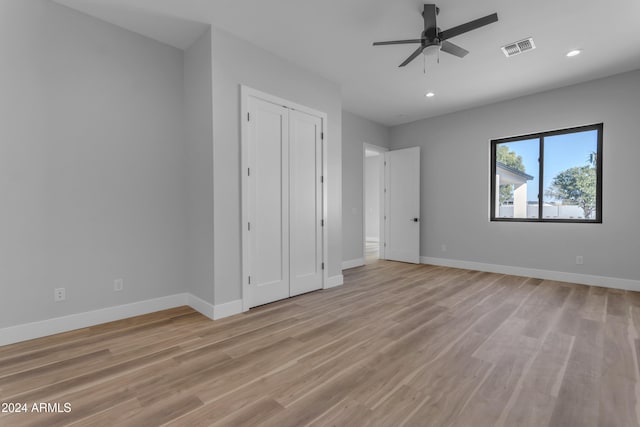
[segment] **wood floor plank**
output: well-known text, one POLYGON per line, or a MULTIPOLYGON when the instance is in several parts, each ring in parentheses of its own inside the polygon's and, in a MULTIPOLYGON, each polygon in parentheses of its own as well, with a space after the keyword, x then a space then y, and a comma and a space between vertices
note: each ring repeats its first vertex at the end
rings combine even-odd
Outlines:
POLYGON ((546 337, 530 368, 523 379, 510 407, 505 408, 507 412, 503 414, 503 426, 548 425, 551 418, 555 401, 558 393, 556 389, 562 381, 569 356, 573 343, 574 338, 551 330, 546 337))
POLYGON ((371 375, 370 369, 364 366, 360 365, 338 377, 335 381, 327 383, 294 404, 285 411, 279 413, 275 416, 263 421, 262 425, 266 427, 297 427, 303 425, 309 424, 318 418, 338 404, 347 396, 352 388, 371 375))
POLYGON ((454 421, 453 425, 458 426, 480 425, 493 426, 497 424, 504 410, 505 406, 515 389, 521 376, 525 373, 525 367, 529 358, 534 355, 523 352, 518 354, 511 354, 507 353, 499 360, 483 382, 469 399, 459 416, 454 421))
POLYGON ((373 425, 374 419, 371 411, 359 402, 350 398, 346 398, 310 423, 308 427, 329 427, 346 426, 369 425, 373 425))
POLYGON ((265 397, 247 406, 241 411, 237 412, 232 415, 210 425, 213 427, 225 426, 232 427, 243 426, 260 425, 262 420, 267 419, 275 415, 284 411, 284 408, 273 399, 265 397))
POLYGON ((602 368, 603 342, 604 325, 600 322, 582 319, 578 331, 567 366, 556 402, 550 423, 554 425, 569 425, 594 426, 598 424, 599 416, 599 405, 600 383, 602 368))
POLYGON ((0 348, 0 400, 18 402, 70 402, 71 413, 0 413, 0 426, 241 426, 246 425, 283 426, 426 426, 640 426, 640 293, 545 280, 437 266, 378 261, 365 266, 344 271, 345 286, 318 291, 252 309, 248 312, 213 322, 185 306, 0 348))

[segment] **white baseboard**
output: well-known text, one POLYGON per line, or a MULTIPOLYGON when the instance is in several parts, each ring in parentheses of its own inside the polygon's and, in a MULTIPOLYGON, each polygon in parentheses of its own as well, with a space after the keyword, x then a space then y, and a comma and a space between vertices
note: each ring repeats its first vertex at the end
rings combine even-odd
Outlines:
POLYGON ((0 329, 0 346, 60 333, 136 316, 181 306, 188 305, 189 294, 183 293, 111 307, 50 319, 8 327, 0 329))
POLYGON ((421 257, 420 259, 422 264, 428 264, 467 269, 504 274, 531 277, 547 280, 559 281, 626 290, 636 291, 640 291, 640 280, 636 280, 583 274, 510 266, 504 265, 490 264, 450 259, 429 257, 421 257))
POLYGON ((212 304, 192 294, 187 294, 187 303, 190 307, 199 312, 205 316, 211 319, 215 319, 215 306, 212 304))
POLYGON ((343 270, 357 267, 365 265, 365 261, 364 258, 357 258, 359 259, 355 259, 347 261, 343 261, 342 264, 342 268, 343 270))
POLYGON ((188 305, 210 319, 219 319, 243 312, 241 300, 234 301, 218 305, 214 305, 190 293, 181 293, 132 303, 40 321, 8 327, 0 329, 0 346, 70 331, 127 318, 151 313, 172 308, 188 305))
POLYGON ((343 275, 338 275, 330 277, 329 277, 324 289, 327 289, 343 285, 344 281, 344 279, 343 275))
POLYGON ((223 304, 215 305, 214 310, 214 314, 213 319, 215 320, 227 317, 244 312, 243 311, 243 307, 242 300, 235 300, 223 304))

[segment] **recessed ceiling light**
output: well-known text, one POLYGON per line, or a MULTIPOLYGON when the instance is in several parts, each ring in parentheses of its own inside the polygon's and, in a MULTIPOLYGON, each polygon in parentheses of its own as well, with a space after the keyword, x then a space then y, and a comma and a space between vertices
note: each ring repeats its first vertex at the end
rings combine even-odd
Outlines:
POLYGON ((580 49, 570 50, 566 55, 568 57, 573 57, 578 55, 582 52, 581 51, 580 49))
POLYGON ((424 95, 428 98, 434 97, 436 95, 432 92, 429 92, 424 95))

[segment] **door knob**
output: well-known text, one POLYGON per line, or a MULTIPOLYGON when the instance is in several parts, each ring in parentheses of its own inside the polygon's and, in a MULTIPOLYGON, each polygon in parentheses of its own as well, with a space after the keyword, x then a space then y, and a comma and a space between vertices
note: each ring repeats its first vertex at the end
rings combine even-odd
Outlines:
POLYGON ((410 219, 410 221, 417 222, 419 222, 419 218, 412 218, 414 219, 410 219))

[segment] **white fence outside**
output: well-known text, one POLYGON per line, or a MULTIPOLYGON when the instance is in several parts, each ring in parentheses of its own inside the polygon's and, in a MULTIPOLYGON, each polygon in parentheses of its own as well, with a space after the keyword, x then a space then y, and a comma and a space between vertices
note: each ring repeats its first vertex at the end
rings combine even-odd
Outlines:
MULTIPOLYGON (((581 207, 573 205, 543 205, 543 219, 584 219, 584 212, 581 207)), ((501 205, 499 208, 499 213, 498 217, 507 218, 513 218, 513 213, 514 209, 513 205, 501 205)), ((538 204, 531 204, 527 206, 527 218, 538 218, 538 204)), ((588 219, 595 219, 595 211, 594 211, 588 219)))

